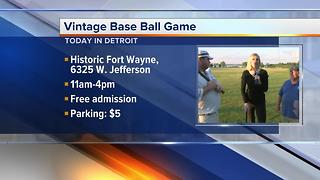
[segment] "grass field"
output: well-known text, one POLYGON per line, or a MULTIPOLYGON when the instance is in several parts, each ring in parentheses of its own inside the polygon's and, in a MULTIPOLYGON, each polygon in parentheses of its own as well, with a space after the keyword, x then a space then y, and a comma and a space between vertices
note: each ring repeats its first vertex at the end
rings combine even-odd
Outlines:
MULTIPOLYGON (((221 123, 245 123, 245 114, 243 110, 243 103, 240 89, 241 75, 245 68, 213 68, 212 71, 213 73, 223 86, 225 90, 225 94, 221 95, 221 106, 219 118, 221 123)), ((281 117, 277 111, 276 113, 276 101, 278 94, 280 88, 285 80, 289 79, 289 70, 286 68, 266 68, 269 75, 269 88, 266 93, 266 99, 267 123, 271 123, 280 122, 281 117)))

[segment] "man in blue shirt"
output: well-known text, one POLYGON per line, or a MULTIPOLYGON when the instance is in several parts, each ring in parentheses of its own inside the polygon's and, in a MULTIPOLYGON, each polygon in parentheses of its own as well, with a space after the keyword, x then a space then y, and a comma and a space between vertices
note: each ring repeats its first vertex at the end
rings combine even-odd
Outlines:
POLYGON ((292 66, 290 69, 290 79, 284 82, 279 92, 279 94, 276 108, 279 113, 281 109, 281 113, 284 119, 284 121, 289 122, 298 122, 299 118, 299 67, 297 66, 292 66))

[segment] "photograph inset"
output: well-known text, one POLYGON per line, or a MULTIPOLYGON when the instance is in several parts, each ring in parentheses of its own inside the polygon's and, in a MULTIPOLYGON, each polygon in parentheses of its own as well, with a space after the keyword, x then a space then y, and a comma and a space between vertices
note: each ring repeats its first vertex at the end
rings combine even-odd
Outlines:
POLYGON ((278 47, 198 47, 198 78, 197 82, 198 102, 198 123, 202 124, 209 123, 231 124, 238 123, 242 124, 251 123, 299 123, 299 86, 301 79, 299 79, 300 73, 299 69, 300 51, 300 46, 283 46, 278 47))

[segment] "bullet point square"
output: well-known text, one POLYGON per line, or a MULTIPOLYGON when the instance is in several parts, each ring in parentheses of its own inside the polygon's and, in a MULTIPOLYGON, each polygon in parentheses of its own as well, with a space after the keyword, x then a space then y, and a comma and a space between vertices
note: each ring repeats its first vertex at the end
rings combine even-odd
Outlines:
POLYGON ((64 82, 64 86, 69 86, 69 83, 68 82, 64 82))
POLYGON ((69 99, 68 95, 67 97, 66 95, 64 98, 64 101, 68 101, 69 99))
POLYGON ((66 56, 64 59, 65 62, 68 62, 69 60, 68 56, 67 58, 66 56))
POLYGON ((68 116, 69 114, 68 110, 67 112, 66 110, 64 113, 64 116, 68 116))

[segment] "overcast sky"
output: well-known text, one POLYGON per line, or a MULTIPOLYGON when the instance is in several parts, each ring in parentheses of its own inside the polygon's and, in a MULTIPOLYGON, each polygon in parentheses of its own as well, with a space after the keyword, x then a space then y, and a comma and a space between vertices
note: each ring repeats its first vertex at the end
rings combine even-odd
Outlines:
POLYGON ((225 61, 227 65, 228 64, 240 64, 243 62, 247 61, 248 57, 253 53, 258 53, 260 56, 262 63, 278 64, 280 62, 284 63, 291 62, 295 62, 299 61, 300 55, 299 56, 300 50, 301 49, 297 46, 285 46, 281 47, 207 47, 209 48, 204 47, 200 47, 199 50, 207 50, 210 55, 210 56, 214 58, 213 61, 215 63, 220 63, 221 61, 225 61))

